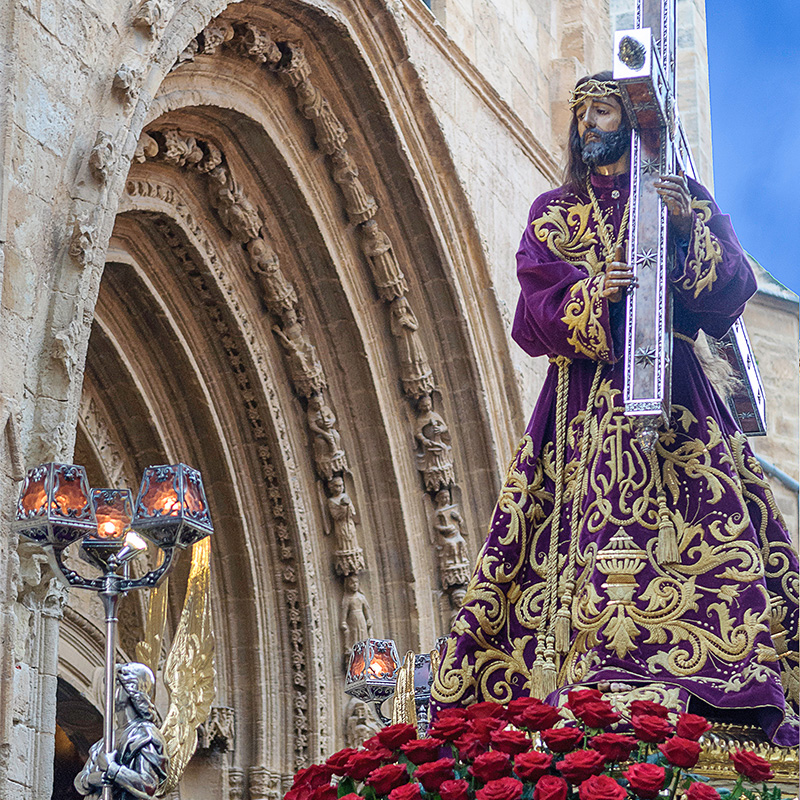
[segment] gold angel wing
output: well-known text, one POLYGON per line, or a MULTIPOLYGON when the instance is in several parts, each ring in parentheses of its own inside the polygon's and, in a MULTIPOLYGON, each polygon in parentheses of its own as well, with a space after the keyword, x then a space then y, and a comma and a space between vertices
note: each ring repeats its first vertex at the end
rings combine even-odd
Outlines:
POLYGON ((150 590, 149 602, 143 640, 136 645, 135 654, 136 661, 148 665, 155 676, 159 666, 163 636, 166 621, 169 578, 167 577, 157 586, 150 590))
POLYGON ((158 795, 163 797, 175 788, 197 745, 197 727, 207 719, 215 693, 214 640, 209 599, 210 581, 210 537, 193 544, 191 565, 186 596, 180 620, 164 669, 164 681, 170 693, 170 705, 161 730, 165 739, 169 762, 167 778, 158 795))
POLYGON ((415 656, 414 651, 408 651, 405 656, 403 664, 398 673, 392 711, 392 724, 402 723, 417 724, 417 719, 414 690, 415 656))

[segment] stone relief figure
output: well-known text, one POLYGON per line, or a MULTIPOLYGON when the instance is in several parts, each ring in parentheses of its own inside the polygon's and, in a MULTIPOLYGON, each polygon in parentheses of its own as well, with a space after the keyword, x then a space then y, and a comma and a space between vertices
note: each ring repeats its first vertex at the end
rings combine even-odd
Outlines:
POLYGON ((169 760, 164 738, 154 721, 155 709, 153 698, 155 680, 152 671, 144 664, 134 662, 117 665, 116 677, 115 711, 116 719, 116 751, 106 754, 102 738, 91 747, 88 760, 73 782, 78 793, 93 800, 101 799, 104 783, 111 783, 113 800, 135 800, 139 798, 154 797, 166 779, 169 760))
POLYGON ((346 210, 350 220, 355 223, 362 223, 374 216, 377 210, 377 204, 374 198, 365 189, 358 176, 359 172, 356 163, 345 149, 339 149, 332 156, 332 178, 340 187, 345 197, 346 210))
POLYGON ((104 131, 98 131, 89 160, 89 166, 91 171, 94 176, 100 183, 105 184, 108 180, 115 166, 117 159, 116 149, 111 134, 104 131))
POLYGON ((382 727, 375 717, 373 712, 365 702, 356 698, 351 698, 346 707, 345 718, 345 742, 347 747, 358 748, 369 738, 379 731, 382 727))
POLYGON ((278 316, 283 316, 287 312, 296 308, 298 301, 294 286, 287 280, 280 267, 280 263, 277 255, 265 239, 263 234, 249 242, 246 247, 249 255, 251 268, 256 275, 258 282, 263 294, 263 300, 269 311, 278 316))
POLYGON ((289 308, 284 315, 282 326, 273 326, 273 330, 278 337, 287 355, 287 359, 290 376, 296 390, 301 396, 308 397, 315 393, 319 393, 326 387, 326 383, 321 365, 318 359, 315 347, 306 339, 295 308, 289 308))
POLYGON ((311 120, 315 126, 316 140, 317 144, 324 153, 331 155, 342 148, 347 139, 347 134, 340 121, 333 112, 328 101, 316 87, 308 79, 304 79, 296 85, 295 89, 297 94, 298 108, 305 118, 311 120))
POLYGON ((345 577, 344 582, 344 593, 342 601, 340 627, 343 633, 345 647, 345 651, 348 656, 354 645, 371 637, 373 625, 371 615, 370 607, 366 597, 361 590, 358 575, 353 574, 345 577))
POLYGON ((327 501, 328 508, 333 525, 333 531, 337 547, 334 564, 337 574, 347 576, 364 570, 365 566, 363 552, 358 542, 355 518, 356 511, 349 496, 346 492, 343 478, 335 475, 328 483, 328 489, 329 495, 327 501))
POLYGON ((452 457, 451 437, 447 426, 441 416, 433 410, 431 395, 424 395, 418 400, 415 436, 418 444, 417 457, 417 468, 422 472, 426 491, 434 492, 449 486, 455 481, 452 457))
POLYGON ((268 63, 272 66, 280 61, 281 55, 279 48, 267 33, 250 22, 235 25, 236 34, 231 44, 236 52, 258 63, 268 63))
POLYGON ((177 166, 193 166, 199 163, 204 157, 204 152, 199 146, 195 137, 183 135, 179 130, 171 128, 159 131, 163 141, 163 146, 161 150, 161 156, 167 163, 177 166))
POLYGON ((419 322, 405 297, 400 297, 391 302, 391 332, 397 341, 397 350, 400 363, 400 376, 405 393, 415 399, 431 393, 435 388, 432 372, 422 343, 418 333, 419 322))
POLYGON ((347 467, 346 455, 341 445, 341 437, 336 427, 336 418, 332 411, 325 401, 323 395, 311 395, 308 401, 307 414, 307 423, 314 436, 313 444, 315 464, 321 477, 327 480, 331 479, 336 472, 344 471, 347 467))
POLYGON ((232 24, 225 20, 218 19, 213 21, 203 30, 203 39, 202 52, 206 54, 213 54, 217 53, 221 46, 233 38, 234 32, 232 24))
POLYGON ((394 253, 391 241, 386 233, 380 229, 374 219, 369 219, 361 227, 361 246, 364 253, 371 262, 373 274, 373 279, 380 297, 387 302, 391 301, 404 295, 408 290, 408 285, 394 253))
POLYGON ((433 529, 437 535, 435 541, 439 557, 439 566, 442 585, 445 590, 453 586, 468 584, 471 570, 464 537, 463 519, 456 504, 452 503, 450 489, 441 489, 435 495, 435 508, 433 516, 433 529))
POLYGON ((259 236, 261 229, 261 220, 257 210, 244 194, 241 188, 224 165, 219 165, 208 172, 209 184, 209 196, 212 207, 216 210, 223 224, 238 241, 245 243, 259 236))
POLYGON ((449 599, 451 611, 449 623, 449 627, 451 628, 459 610, 463 604, 466 597, 466 585, 455 585, 450 587, 449 592, 449 599))

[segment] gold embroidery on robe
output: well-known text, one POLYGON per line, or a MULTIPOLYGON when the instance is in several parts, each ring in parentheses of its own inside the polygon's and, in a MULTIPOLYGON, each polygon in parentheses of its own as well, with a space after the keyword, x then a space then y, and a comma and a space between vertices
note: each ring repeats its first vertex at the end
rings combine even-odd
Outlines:
POLYGON ((543 213, 531 223, 536 238, 547 246, 557 259, 565 261, 581 268, 591 276, 598 274, 603 268, 604 262, 601 257, 602 247, 598 236, 591 225, 592 212, 591 203, 577 203, 566 205, 554 201, 543 213))
POLYGON ((606 333, 602 323, 604 304, 602 293, 604 275, 600 275, 578 281, 570 287, 570 296, 565 305, 562 321, 567 325, 570 333, 567 341, 575 350, 578 355, 585 355, 596 361, 609 361, 610 353, 606 333))
POLYGON ((686 265, 686 274, 680 283, 680 287, 687 291, 693 291, 695 300, 705 288, 710 291, 717 277, 717 267, 722 261, 723 257, 720 242, 707 226, 712 214, 710 201, 692 199, 691 208, 695 212, 692 239, 686 265))

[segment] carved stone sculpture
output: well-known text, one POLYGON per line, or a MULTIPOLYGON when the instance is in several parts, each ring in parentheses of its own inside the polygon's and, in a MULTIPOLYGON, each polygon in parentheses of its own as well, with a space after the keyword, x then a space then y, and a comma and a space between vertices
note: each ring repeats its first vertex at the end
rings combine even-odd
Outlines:
POLYGON ((288 311, 296 309, 298 301, 294 287, 286 278, 281 269, 279 260, 277 255, 262 235, 250 241, 246 246, 250 259, 251 268, 256 275, 266 307, 273 314, 283 317, 288 311))
POLYGON ((433 518, 433 528, 436 535, 436 545, 439 557, 439 567, 442 586, 445 590, 452 586, 467 584, 470 577, 471 567, 466 548, 466 544, 463 534, 463 520, 457 506, 452 503, 449 489, 442 489, 435 495, 435 508, 433 518))
POLYGON ((258 63, 267 63, 271 65, 277 64, 281 58, 281 52, 273 40, 266 32, 249 22, 235 25, 235 34, 230 46, 241 55, 258 63))
POLYGON ((69 254, 74 263, 83 270, 93 259, 97 238, 97 232, 95 227, 91 222, 88 216, 81 215, 75 218, 72 236, 69 247, 69 254))
POLYGON ((209 184, 209 194, 211 205, 217 212, 223 224, 238 241, 245 243, 258 237, 261 231, 262 223, 258 212, 225 166, 221 164, 208 172, 209 184))
POLYGON ((136 662, 118 665, 115 701, 115 713, 117 750, 109 754, 104 751, 103 739, 92 745, 87 762, 73 782, 78 793, 93 800, 100 800, 104 783, 111 783, 113 800, 128 800, 135 797, 153 797, 164 784, 169 760, 164 738, 154 721, 155 709, 153 698, 155 680, 152 671, 145 665, 136 662))
POLYGON ((466 585, 455 585, 450 587, 448 595, 451 611, 449 621, 449 626, 451 629, 459 610, 463 604, 466 597, 466 585))
POLYGON ((214 706, 210 709, 208 718, 198 729, 198 749, 203 750, 215 749, 221 752, 233 751, 235 743, 235 709, 228 707, 214 706))
POLYGON ((423 476, 426 491, 435 492, 452 484, 455 480, 452 457, 451 437, 447 426, 441 416, 433 410, 431 395, 424 395, 418 400, 415 434, 418 446, 417 455, 417 466, 423 476))
POLYGON ((366 192, 358 176, 359 172, 356 163, 345 149, 340 149, 332 155, 332 178, 340 186, 345 198, 345 205, 348 217, 353 223, 362 223, 374 216, 377 210, 377 204, 374 198, 366 192))
POLYGON ((140 7, 133 19, 133 26, 145 30, 151 37, 156 35, 165 23, 166 13, 165 4, 160 0, 145 0, 140 7))
POLYGON ((358 748, 369 738, 379 731, 382 727, 367 704, 363 701, 356 698, 351 698, 347 705, 345 715, 345 742, 347 747, 358 748))
POLYGON ((335 475, 328 483, 328 508, 333 525, 333 531, 337 548, 334 555, 334 567, 337 574, 345 576, 363 571, 365 567, 363 552, 358 542, 355 519, 356 511, 349 496, 346 492, 343 478, 335 475))
POLYGON ((91 172, 100 183, 105 184, 108 180, 113 170, 116 160, 116 153, 112 138, 110 134, 103 131, 98 131, 95 142, 90 155, 89 164, 91 172))
POLYGON ((280 789, 280 776, 261 766, 254 766, 249 769, 248 778, 249 788, 249 796, 250 800, 280 800, 282 793, 280 789))
POLYGON ((244 772, 241 770, 232 768, 228 772, 228 800, 243 800, 245 783, 244 780, 244 772))
POLYGON ((142 132, 140 137, 132 160, 137 163, 143 163, 149 159, 155 158, 159 152, 159 146, 155 139, 146 132, 142 132))
POLYGON ((355 644, 371 637, 373 626, 369 604, 366 597, 360 589, 359 577, 353 573, 344 578, 344 593, 342 601, 340 627, 343 633, 346 654, 349 654, 355 644))
POLYGON ((214 19, 203 31, 201 52, 205 54, 213 54, 217 53, 221 46, 232 39, 234 35, 234 30, 232 24, 226 20, 218 19, 214 19))
POLYGON ((409 289, 403 273, 400 268, 393 250, 392 244, 387 234, 380 229, 374 219, 369 219, 361 227, 362 238, 361 242, 362 250, 372 264, 373 279, 379 295, 384 301, 389 302, 404 295, 409 289))
POLYGON ((281 343, 286 353, 290 377, 298 394, 305 397, 321 392, 326 386, 325 377, 314 346, 308 341, 298 320, 297 314, 294 309, 289 309, 283 319, 283 327, 273 326, 273 330, 281 343))
POLYGON ((326 155, 331 155, 344 146, 347 139, 347 134, 339 120, 333 112, 328 101, 322 94, 319 89, 312 84, 310 80, 306 79, 299 82, 295 87, 297 98, 298 108, 305 118, 311 120, 315 127, 315 138, 318 146, 326 155))
POLYGON ((309 428, 315 436, 313 445, 315 464, 318 472, 321 477, 327 480, 331 479, 335 473, 344 471, 347 467, 346 455, 341 445, 341 437, 335 426, 336 418, 330 408, 325 402, 324 398, 321 394, 311 396, 308 401, 307 414, 307 420, 309 428))
POLYGON ((181 53, 180 53, 170 70, 171 72, 187 62, 192 62, 199 51, 199 43, 197 38, 191 40, 181 53))
POLYGON ((400 375, 404 392, 415 399, 431 393, 435 387, 432 372, 423 346, 418 333, 419 324, 414 313, 405 297, 400 297, 391 302, 391 331, 397 342, 397 350, 400 363, 400 375))
POLYGON ((180 167, 197 165, 203 158, 205 154, 194 137, 183 135, 179 130, 170 128, 159 131, 164 146, 160 149, 161 158, 169 164, 180 167))
POLYGON ((114 89, 119 93, 123 100, 127 110, 131 109, 137 97, 142 78, 142 72, 134 69, 127 65, 123 64, 116 72, 112 83, 114 89))

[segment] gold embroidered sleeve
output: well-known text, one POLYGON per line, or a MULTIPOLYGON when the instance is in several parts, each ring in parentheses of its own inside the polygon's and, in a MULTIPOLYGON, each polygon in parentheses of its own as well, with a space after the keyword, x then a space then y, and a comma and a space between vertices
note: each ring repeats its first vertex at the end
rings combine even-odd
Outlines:
POLYGON ((605 276, 601 274, 577 282, 571 287, 564 308, 564 315, 561 321, 566 324, 569 331, 568 343, 575 349, 577 355, 582 355, 597 361, 611 361, 611 353, 603 315, 605 305, 602 290, 605 276))
POLYGON ((691 205, 694 212, 694 223, 684 273, 678 283, 681 289, 693 292, 695 300, 705 289, 711 290, 717 277, 717 267, 722 261, 722 247, 718 239, 711 231, 707 224, 712 214, 710 201, 693 199, 691 205))

